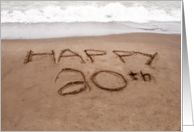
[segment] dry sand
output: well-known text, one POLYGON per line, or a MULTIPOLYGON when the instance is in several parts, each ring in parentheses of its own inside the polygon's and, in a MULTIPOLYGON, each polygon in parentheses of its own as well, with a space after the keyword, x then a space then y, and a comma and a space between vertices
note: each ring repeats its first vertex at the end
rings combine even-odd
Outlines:
POLYGON ((69 130, 86 131, 91 130, 100 131, 102 130, 121 131, 181 131, 181 35, 153 34, 135 34, 128 34, 91 37, 77 37, 54 39, 30 40, 2 40, 1 45, 1 130, 20 131, 24 130, 71 131, 69 130), (121 58, 113 52, 114 50, 129 51, 135 52, 116 52, 121 55, 131 54, 131 56, 123 57, 124 64, 121 58), (67 50, 68 49, 78 54, 82 59, 77 56, 71 57, 59 57, 61 53, 62 56, 75 54, 67 50), (87 56, 84 50, 88 50, 87 54, 106 54, 99 56, 87 56), (51 54, 52 49, 55 54, 55 63, 52 55, 37 53, 47 53, 51 54), (157 53, 150 64, 146 64, 157 51, 157 53), (88 49, 99 50, 103 50, 102 52, 90 51, 88 49), (31 56, 28 56, 31 49, 31 56), (92 63, 91 57, 94 62, 92 63))

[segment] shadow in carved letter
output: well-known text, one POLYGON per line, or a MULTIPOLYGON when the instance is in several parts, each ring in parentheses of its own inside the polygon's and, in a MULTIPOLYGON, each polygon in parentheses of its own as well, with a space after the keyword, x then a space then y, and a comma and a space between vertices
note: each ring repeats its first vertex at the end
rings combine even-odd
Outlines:
POLYGON ((32 61, 32 57, 34 56, 43 55, 49 55, 53 56, 54 63, 56 63, 55 54, 55 53, 52 49, 51 53, 33 53, 33 52, 31 49, 28 53, 27 51, 27 55, 25 59, 24 60, 24 64, 26 64, 32 61))
POLYGON ((97 56, 106 55, 106 51, 99 50, 87 49, 88 50, 84 50, 84 51, 89 58, 90 58, 92 63, 94 62, 94 58, 93 60, 92 56, 97 56), (93 53, 88 53, 91 52, 93 53))
POLYGON ((78 70, 69 68, 64 68, 66 69, 62 69, 58 74, 55 80, 55 83, 59 77, 60 74, 64 72, 74 72, 82 75, 82 77, 83 81, 78 81, 70 82, 61 87, 58 91, 58 94, 62 96, 64 96, 68 94, 76 94, 81 92, 85 90, 86 90, 87 86, 88 86, 90 92, 91 89, 87 83, 85 77, 85 75, 83 74, 84 73, 78 70), (83 86, 76 90, 73 90, 69 92, 65 92, 63 93, 64 90, 74 85, 83 85, 83 86))
POLYGON ((80 58, 81 59, 81 63, 85 63, 81 56, 78 54, 74 52, 69 49, 64 49, 66 50, 62 50, 58 59, 58 62, 60 62, 61 57, 75 57, 75 56, 80 58), (62 55, 66 52, 69 52, 73 54, 71 55, 62 55))
POLYGON ((151 64, 153 60, 157 54, 157 51, 156 53, 152 55, 153 54, 142 53, 142 52, 128 51, 116 50, 112 51, 117 55, 122 62, 125 63, 125 60, 122 58, 125 57, 131 56, 135 54, 138 54, 149 57, 151 58, 148 60, 147 61, 145 64, 147 65, 151 65, 151 64))
POLYGON ((133 73, 132 70, 130 74, 129 72, 129 76, 134 80, 138 80, 137 76, 136 78, 137 73, 133 73))
POLYGON ((140 71, 142 77, 144 81, 151 81, 151 75, 148 73, 142 73, 142 71, 140 71))
POLYGON ((127 82, 123 75, 122 75, 119 73, 113 71, 103 70, 98 72, 97 72, 93 74, 91 79, 95 85, 101 89, 109 91, 118 91, 122 90, 127 86, 127 82), (121 86, 120 86, 113 88, 104 86, 98 82, 96 78, 97 76, 98 75, 102 73, 107 73, 112 75, 118 78, 119 80, 119 77, 122 81, 121 86))

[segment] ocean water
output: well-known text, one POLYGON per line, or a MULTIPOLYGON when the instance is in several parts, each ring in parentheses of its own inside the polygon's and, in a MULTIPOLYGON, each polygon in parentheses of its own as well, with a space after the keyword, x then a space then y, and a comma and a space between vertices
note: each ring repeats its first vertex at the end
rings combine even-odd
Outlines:
POLYGON ((55 38, 59 37, 82 36, 92 36, 114 34, 128 33, 141 32, 158 33, 173 34, 181 34, 181 21, 182 17, 181 6, 181 1, 1 1, 1 39, 24 39, 55 38))

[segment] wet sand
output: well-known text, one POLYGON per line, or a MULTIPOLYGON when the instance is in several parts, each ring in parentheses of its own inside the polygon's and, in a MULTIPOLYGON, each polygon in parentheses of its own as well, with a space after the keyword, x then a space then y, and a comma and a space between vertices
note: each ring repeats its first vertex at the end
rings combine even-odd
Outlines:
POLYGON ((154 34, 150 33, 135 33, 128 34, 88 37, 73 37, 53 39, 21 40, 1 40, 1 130, 18 131, 26 130, 37 131, 69 131, 73 130, 78 131, 138 131, 181 131, 181 35, 154 34))

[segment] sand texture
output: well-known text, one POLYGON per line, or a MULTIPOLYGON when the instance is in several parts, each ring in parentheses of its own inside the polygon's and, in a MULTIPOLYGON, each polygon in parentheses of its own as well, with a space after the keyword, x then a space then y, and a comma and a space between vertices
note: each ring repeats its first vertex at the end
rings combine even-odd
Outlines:
POLYGON ((53 131, 69 131, 73 130, 80 131, 102 131, 181 131, 181 35, 153 34, 134 33, 132 34, 127 34, 103 36, 91 37, 74 37, 55 39, 25 40, 1 40, 1 130, 18 131, 26 130, 53 131))

